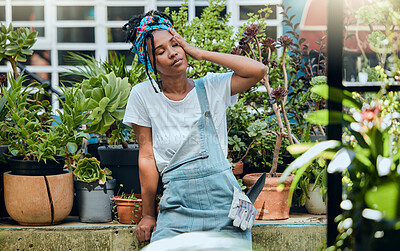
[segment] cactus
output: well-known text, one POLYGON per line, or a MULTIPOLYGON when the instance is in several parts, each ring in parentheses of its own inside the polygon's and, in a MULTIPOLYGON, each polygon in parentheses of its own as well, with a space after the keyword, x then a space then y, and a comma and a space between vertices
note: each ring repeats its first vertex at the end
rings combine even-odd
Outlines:
POLYGON ((123 118, 131 87, 128 81, 128 78, 122 78, 116 77, 114 73, 106 75, 101 74, 95 77, 92 77, 83 81, 80 85, 85 96, 85 108, 91 111, 91 113, 88 118, 89 122, 87 132, 90 133, 97 133, 104 134, 111 130, 112 131, 120 125, 123 118))

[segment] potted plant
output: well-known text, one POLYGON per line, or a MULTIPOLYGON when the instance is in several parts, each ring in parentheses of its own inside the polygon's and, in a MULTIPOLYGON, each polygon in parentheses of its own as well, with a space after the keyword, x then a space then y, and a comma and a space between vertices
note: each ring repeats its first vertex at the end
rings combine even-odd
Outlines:
MULTIPOLYGON (((346 109, 344 114, 336 111, 331 117, 337 118, 330 123, 342 123, 346 130, 342 141, 331 140, 310 144, 299 144, 292 146, 292 150, 301 155, 285 170, 282 179, 295 169, 304 172, 313 160, 319 157, 332 160, 327 168, 327 172, 343 172, 345 185, 345 194, 341 206, 344 211, 338 218, 338 229, 340 233, 335 244, 336 248, 353 248, 363 250, 373 250, 377 248, 390 248, 395 238, 399 237, 399 232, 395 226, 400 220, 400 211, 398 210, 400 173, 397 169, 400 163, 399 145, 393 143, 391 135, 393 130, 398 130, 397 123, 392 122, 400 118, 400 116, 396 111, 382 110, 386 102, 382 92, 370 102, 364 99, 355 100, 350 92, 336 90, 330 98, 336 101, 343 100, 343 105, 352 109, 346 109)), ((309 115, 308 119, 314 122, 318 121, 326 125, 329 117, 327 109, 309 115)), ((328 99, 329 86, 317 86, 314 90, 328 99)))
POLYGON ((102 169, 100 167, 100 162, 94 157, 88 158, 86 157, 79 160, 76 168, 73 173, 76 179, 74 183, 76 191, 79 218, 80 222, 110 222, 112 219, 112 199, 114 195, 114 191, 116 186, 116 180, 111 178, 111 172, 108 168, 102 169))
MULTIPOLYGON (((269 137, 275 137, 274 141, 275 145, 273 152, 272 165, 263 190, 257 199, 254 204, 258 212, 257 219, 284 219, 289 217, 289 208, 287 203, 288 189, 291 182, 292 176, 288 178, 287 187, 282 191, 278 191, 277 187, 280 174, 277 174, 278 162, 283 138, 289 139, 289 144, 293 144, 293 137, 291 128, 286 111, 287 96, 289 88, 288 72, 292 72, 293 68, 285 63, 289 58, 287 52, 293 41, 292 39, 287 36, 280 37, 278 42, 271 38, 265 36, 266 20, 271 10, 268 7, 259 11, 259 14, 250 15, 249 22, 242 30, 243 34, 240 39, 239 45, 233 49, 232 53, 240 54, 248 56, 265 64, 266 66, 266 74, 262 81, 261 81, 266 91, 263 97, 270 102, 261 101, 264 108, 255 119, 252 124, 254 133, 248 135, 256 137, 258 133, 258 139, 269 137), (269 130, 268 125, 273 123, 277 124, 278 130, 275 131, 269 130), (274 119, 269 118, 269 111, 273 111, 274 119), (278 55, 277 48, 282 48, 281 56, 278 55), (271 87, 270 76, 274 83, 275 88, 271 87)), ((262 173, 252 173, 243 176, 243 182, 247 187, 251 187, 262 173)))
POLYGON ((132 223, 138 224, 142 218, 142 203, 141 194, 126 194, 122 193, 122 195, 118 195, 113 197, 113 201, 115 205, 118 221, 123 224, 134 224, 132 223))
POLYGON ((2 88, 2 94, 6 101, 6 106, 8 110, 7 120, 0 122, 2 128, 5 128, 3 132, 9 139, 9 150, 11 155, 8 159, 11 171, 4 174, 4 199, 8 214, 21 225, 47 225, 60 223, 69 213, 72 208, 73 200, 73 186, 72 173, 63 171, 65 157, 59 156, 63 151, 63 147, 60 143, 61 136, 57 130, 50 125, 53 120, 49 114, 49 101, 40 99, 43 92, 43 86, 37 83, 30 84, 25 88, 23 84, 25 76, 21 73, 16 80, 9 76, 10 89, 2 88), (31 94, 29 91, 32 87, 38 92, 31 94))

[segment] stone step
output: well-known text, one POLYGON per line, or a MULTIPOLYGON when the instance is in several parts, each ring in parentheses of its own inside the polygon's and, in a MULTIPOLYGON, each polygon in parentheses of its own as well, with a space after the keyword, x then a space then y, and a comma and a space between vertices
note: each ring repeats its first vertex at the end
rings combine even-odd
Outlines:
MULTIPOLYGON (((10 218, 0 218, 0 251, 29 250, 51 251, 60 250, 82 251, 85 250, 91 251, 102 250, 116 251, 135 250, 139 250, 148 243, 139 243, 135 236, 135 225, 129 225, 110 222, 111 223, 98 223, 94 224, 80 223, 78 217, 68 216, 61 224, 52 226, 20 226, 10 218)), ((281 251, 286 250, 318 250, 326 238, 326 216, 293 213, 288 220, 265 221, 256 221, 252 229, 253 245, 253 250, 277 250, 281 251)))

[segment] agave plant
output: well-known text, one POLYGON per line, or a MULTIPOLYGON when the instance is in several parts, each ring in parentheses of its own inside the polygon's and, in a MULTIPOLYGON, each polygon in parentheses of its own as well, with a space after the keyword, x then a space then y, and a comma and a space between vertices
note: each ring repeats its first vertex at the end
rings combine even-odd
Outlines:
POLYGON ((94 157, 90 157, 92 158, 86 158, 80 159, 74 172, 73 172, 77 180, 90 183, 90 182, 94 182, 98 181, 100 185, 101 184, 105 184, 106 181, 112 179, 111 174, 113 173, 107 168, 101 169, 100 166, 100 162, 94 157))
POLYGON ((116 77, 114 73, 111 73, 107 75, 99 75, 83 81, 80 86, 85 97, 85 107, 91 113, 88 117, 89 121, 87 131, 89 133, 94 133, 105 134, 112 142, 109 141, 110 144, 124 144, 124 136, 121 129, 123 126, 121 122, 123 118, 131 87, 128 81, 128 78, 122 78, 116 77))

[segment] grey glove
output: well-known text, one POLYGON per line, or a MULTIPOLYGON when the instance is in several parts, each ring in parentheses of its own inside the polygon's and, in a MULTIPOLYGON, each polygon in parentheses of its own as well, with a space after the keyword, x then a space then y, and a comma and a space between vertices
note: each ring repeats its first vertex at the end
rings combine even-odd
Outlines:
POLYGON ((233 225, 237 227, 239 227, 244 231, 249 228, 249 231, 252 227, 257 214, 257 211, 248 197, 241 191, 235 187, 234 188, 234 192, 233 199, 229 213, 228 217, 233 220, 233 225))

